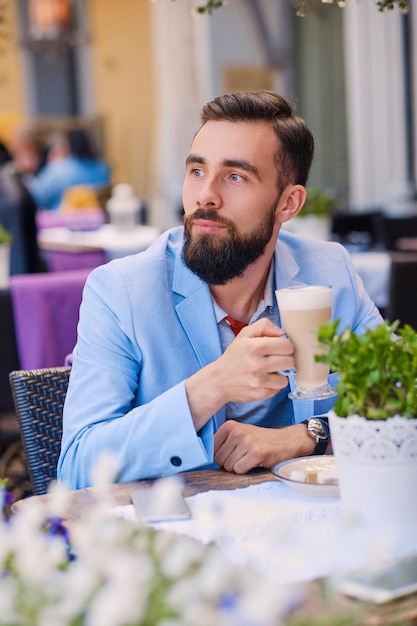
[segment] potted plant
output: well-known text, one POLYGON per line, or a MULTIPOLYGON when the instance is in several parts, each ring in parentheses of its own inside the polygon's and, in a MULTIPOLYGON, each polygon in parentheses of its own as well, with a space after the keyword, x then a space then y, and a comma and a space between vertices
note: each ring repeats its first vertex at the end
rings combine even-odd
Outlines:
POLYGON ((4 228, 4 227, 0 222, 0 288, 4 288, 8 287, 9 282, 10 266, 10 253, 12 238, 12 236, 10 232, 4 228))
POLYGON ((393 541, 395 545, 417 545, 417 492, 416 488, 417 466, 417 331, 407 325, 399 329, 399 321, 390 325, 387 321, 358 335, 349 327, 337 334, 339 322, 334 321, 320 327, 318 333, 319 342, 326 346, 327 352, 315 358, 329 365, 330 369, 338 372, 338 381, 335 387, 338 396, 333 409, 329 414, 331 438, 338 471, 342 506, 345 513, 375 532, 382 533, 386 542, 393 541))
POLYGON ((328 192, 316 187, 306 187, 307 195, 306 200, 299 214, 294 218, 283 225, 284 229, 299 235, 311 238, 326 240, 330 238, 331 222, 332 212, 336 203, 335 197, 328 192))

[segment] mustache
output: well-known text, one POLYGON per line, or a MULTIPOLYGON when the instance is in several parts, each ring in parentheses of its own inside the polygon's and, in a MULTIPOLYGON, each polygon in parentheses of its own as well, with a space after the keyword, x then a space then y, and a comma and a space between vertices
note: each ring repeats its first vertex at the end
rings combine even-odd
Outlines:
POLYGON ((214 209, 209 209, 199 208, 193 213, 187 216, 184 216, 184 223, 190 225, 195 220, 200 219, 204 219, 221 224, 226 226, 230 225, 231 221, 218 215, 218 212, 214 209))

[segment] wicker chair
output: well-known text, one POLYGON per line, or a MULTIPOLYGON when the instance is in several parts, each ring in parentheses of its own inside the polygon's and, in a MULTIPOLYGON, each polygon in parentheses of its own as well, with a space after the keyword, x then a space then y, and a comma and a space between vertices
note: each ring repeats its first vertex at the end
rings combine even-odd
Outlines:
POLYGON ((11 386, 28 468, 34 494, 38 495, 46 493, 49 483, 56 478, 56 469, 60 451, 62 431, 62 414, 71 368, 64 366, 60 367, 31 370, 20 370, 12 371, 9 376, 11 386))

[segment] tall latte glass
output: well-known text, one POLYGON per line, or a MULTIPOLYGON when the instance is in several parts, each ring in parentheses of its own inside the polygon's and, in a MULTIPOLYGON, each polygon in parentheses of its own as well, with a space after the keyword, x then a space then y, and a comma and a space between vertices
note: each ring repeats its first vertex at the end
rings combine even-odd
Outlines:
POLYGON ((326 364, 316 362, 315 355, 322 354, 325 348, 318 343, 317 336, 318 327, 331 319, 332 288, 330 286, 306 285, 276 290, 276 296, 280 313, 282 325, 294 345, 295 373, 296 388, 288 396, 293 399, 322 399, 331 397, 335 395, 333 388, 328 383, 329 368, 326 364))

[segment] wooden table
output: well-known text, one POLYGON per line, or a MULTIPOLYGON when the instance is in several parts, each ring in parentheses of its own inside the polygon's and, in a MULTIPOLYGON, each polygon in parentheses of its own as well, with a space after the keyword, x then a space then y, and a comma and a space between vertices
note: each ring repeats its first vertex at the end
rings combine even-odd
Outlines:
MULTIPOLYGON (((265 482, 277 480, 270 470, 259 469, 242 476, 226 472, 222 470, 211 470, 193 471, 180 474, 184 482, 183 495, 187 497, 210 490, 231 490, 265 482)), ((294 617, 294 622, 289 621, 288 625, 301 623, 297 619, 305 618, 305 623, 312 623, 316 626, 320 624, 331 624, 328 617, 333 614, 336 624, 341 612, 355 610, 363 606, 358 602, 345 597, 334 595, 329 597, 319 580, 306 585, 307 589, 305 606, 294 617), (311 621, 313 616, 315 621, 311 621)), ((380 606, 370 605, 360 612, 361 617, 349 623, 349 626, 399 626, 417 626, 417 593, 402 599, 380 606)), ((116 505, 126 505, 131 503, 131 494, 133 490, 150 488, 155 480, 142 480, 133 482, 110 485, 106 490, 106 495, 110 496, 116 505)), ((70 524, 82 519, 83 511, 87 505, 92 504, 100 495, 100 491, 95 488, 87 488, 71 492, 71 516, 67 520, 70 524)), ((18 501, 13 505, 12 510, 17 512, 34 500, 43 502, 48 498, 48 494, 18 501)))
MULTIPOLYGON (((183 495, 187 497, 210 490, 231 490, 265 482, 277 480, 271 471, 260 469, 241 476, 220 470, 206 470, 187 472, 180 474, 184 482, 183 495)), ((144 480, 127 483, 119 483, 110 486, 105 490, 116 506, 131 504, 131 491, 139 489, 146 489, 152 486, 155 480, 144 480)), ((87 488, 71 492, 71 516, 66 520, 71 523, 82 518, 83 510, 88 503, 92 503, 99 495, 97 488, 87 488)), ((13 504, 13 511, 17 511, 33 499, 42 501, 48 498, 48 494, 40 496, 35 496, 27 500, 20 500, 13 504)))

